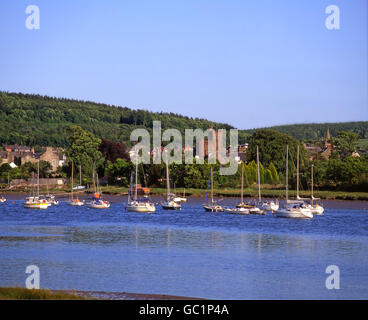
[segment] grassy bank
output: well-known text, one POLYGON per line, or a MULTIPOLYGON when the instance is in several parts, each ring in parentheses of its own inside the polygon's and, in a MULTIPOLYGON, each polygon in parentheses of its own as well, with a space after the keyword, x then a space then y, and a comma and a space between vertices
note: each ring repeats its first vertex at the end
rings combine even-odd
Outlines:
POLYGON ((37 290, 35 289, 29 289, 17 287, 7 287, 3 288, 0 288, 0 300, 31 300, 29 299, 37 300, 41 300, 39 299, 46 300, 82 300, 86 298, 68 293, 54 292, 44 289, 37 290))

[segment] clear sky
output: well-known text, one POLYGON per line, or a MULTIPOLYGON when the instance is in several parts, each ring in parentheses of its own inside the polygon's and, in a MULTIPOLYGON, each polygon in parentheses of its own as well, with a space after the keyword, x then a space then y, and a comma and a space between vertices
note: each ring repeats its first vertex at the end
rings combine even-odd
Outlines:
POLYGON ((0 6, 0 90, 39 94, 88 100, 155 111, 164 111, 229 123, 241 129, 292 123, 368 120, 367 93, 367 0, 128 0, 51 1, 47 0, 2 0, 0 6), (332 3, 340 7, 340 30, 328 30, 325 26, 325 8, 332 3), (26 7, 32 3, 40 7, 40 30, 29 30, 25 27, 26 7))

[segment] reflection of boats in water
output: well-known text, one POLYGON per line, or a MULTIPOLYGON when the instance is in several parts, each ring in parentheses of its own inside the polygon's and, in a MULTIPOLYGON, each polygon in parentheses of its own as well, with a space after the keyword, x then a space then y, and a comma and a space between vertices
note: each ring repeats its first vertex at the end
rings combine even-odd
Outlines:
MULTIPOLYGON (((288 197, 288 144, 286 147, 286 175, 285 179, 286 183, 285 182, 286 199, 285 208, 280 208, 274 212, 277 217, 294 218, 299 218, 306 219, 313 218, 313 215, 309 208, 305 205, 303 201, 297 200, 289 200, 288 197)), ((298 174, 297 177, 298 179, 298 174)))
POLYGON ((214 201, 213 194, 213 172, 212 165, 210 169, 210 174, 207 186, 206 197, 206 201, 208 198, 208 193, 210 182, 211 184, 211 201, 207 201, 209 202, 207 204, 203 204, 203 208, 208 212, 223 212, 224 210, 224 208, 222 206, 218 205, 216 201, 214 201))

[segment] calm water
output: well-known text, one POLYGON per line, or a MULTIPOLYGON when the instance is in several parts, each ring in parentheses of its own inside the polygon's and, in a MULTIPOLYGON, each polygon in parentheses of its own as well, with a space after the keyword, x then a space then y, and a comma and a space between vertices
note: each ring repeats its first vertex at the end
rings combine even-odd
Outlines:
MULTIPOLYGON (((368 299, 368 212, 365 208, 366 204, 350 202, 327 202, 325 215, 309 220, 282 219, 271 216, 239 216, 220 213, 207 213, 201 208, 199 199, 190 199, 181 212, 158 211, 154 214, 129 213, 124 211, 122 198, 115 198, 109 210, 97 210, 67 206, 64 202, 45 211, 24 209, 20 199, 0 205, 0 286, 24 286, 26 277, 25 270, 28 265, 35 264, 40 268, 42 288, 166 294, 221 299, 368 299), (340 290, 327 290, 325 286, 326 275, 325 270, 328 265, 337 265, 340 269, 340 290)), ((227 203, 237 202, 228 198, 227 203)))

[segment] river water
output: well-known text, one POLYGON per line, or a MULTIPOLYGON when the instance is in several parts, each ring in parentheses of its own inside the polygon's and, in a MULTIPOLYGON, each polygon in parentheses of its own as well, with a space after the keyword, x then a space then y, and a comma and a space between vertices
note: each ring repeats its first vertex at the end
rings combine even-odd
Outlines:
MULTIPOLYGON (((163 294, 218 299, 368 299, 368 204, 364 202, 332 201, 324 203, 326 210, 324 216, 317 216, 310 220, 282 219, 269 214, 265 216, 240 216, 221 213, 207 213, 201 208, 202 199, 189 199, 180 212, 158 210, 153 214, 129 213, 124 210, 124 198, 114 197, 108 210, 96 210, 83 207, 70 207, 64 202, 43 211, 24 209, 18 195, 0 205, 0 286, 25 286, 27 265, 37 265, 40 270, 41 288, 117 292, 130 292, 150 294, 163 294), (340 289, 327 289, 325 283, 328 276, 325 269, 330 265, 336 265, 340 271, 340 289)), ((236 203, 236 199, 225 199, 226 204, 236 203)))

